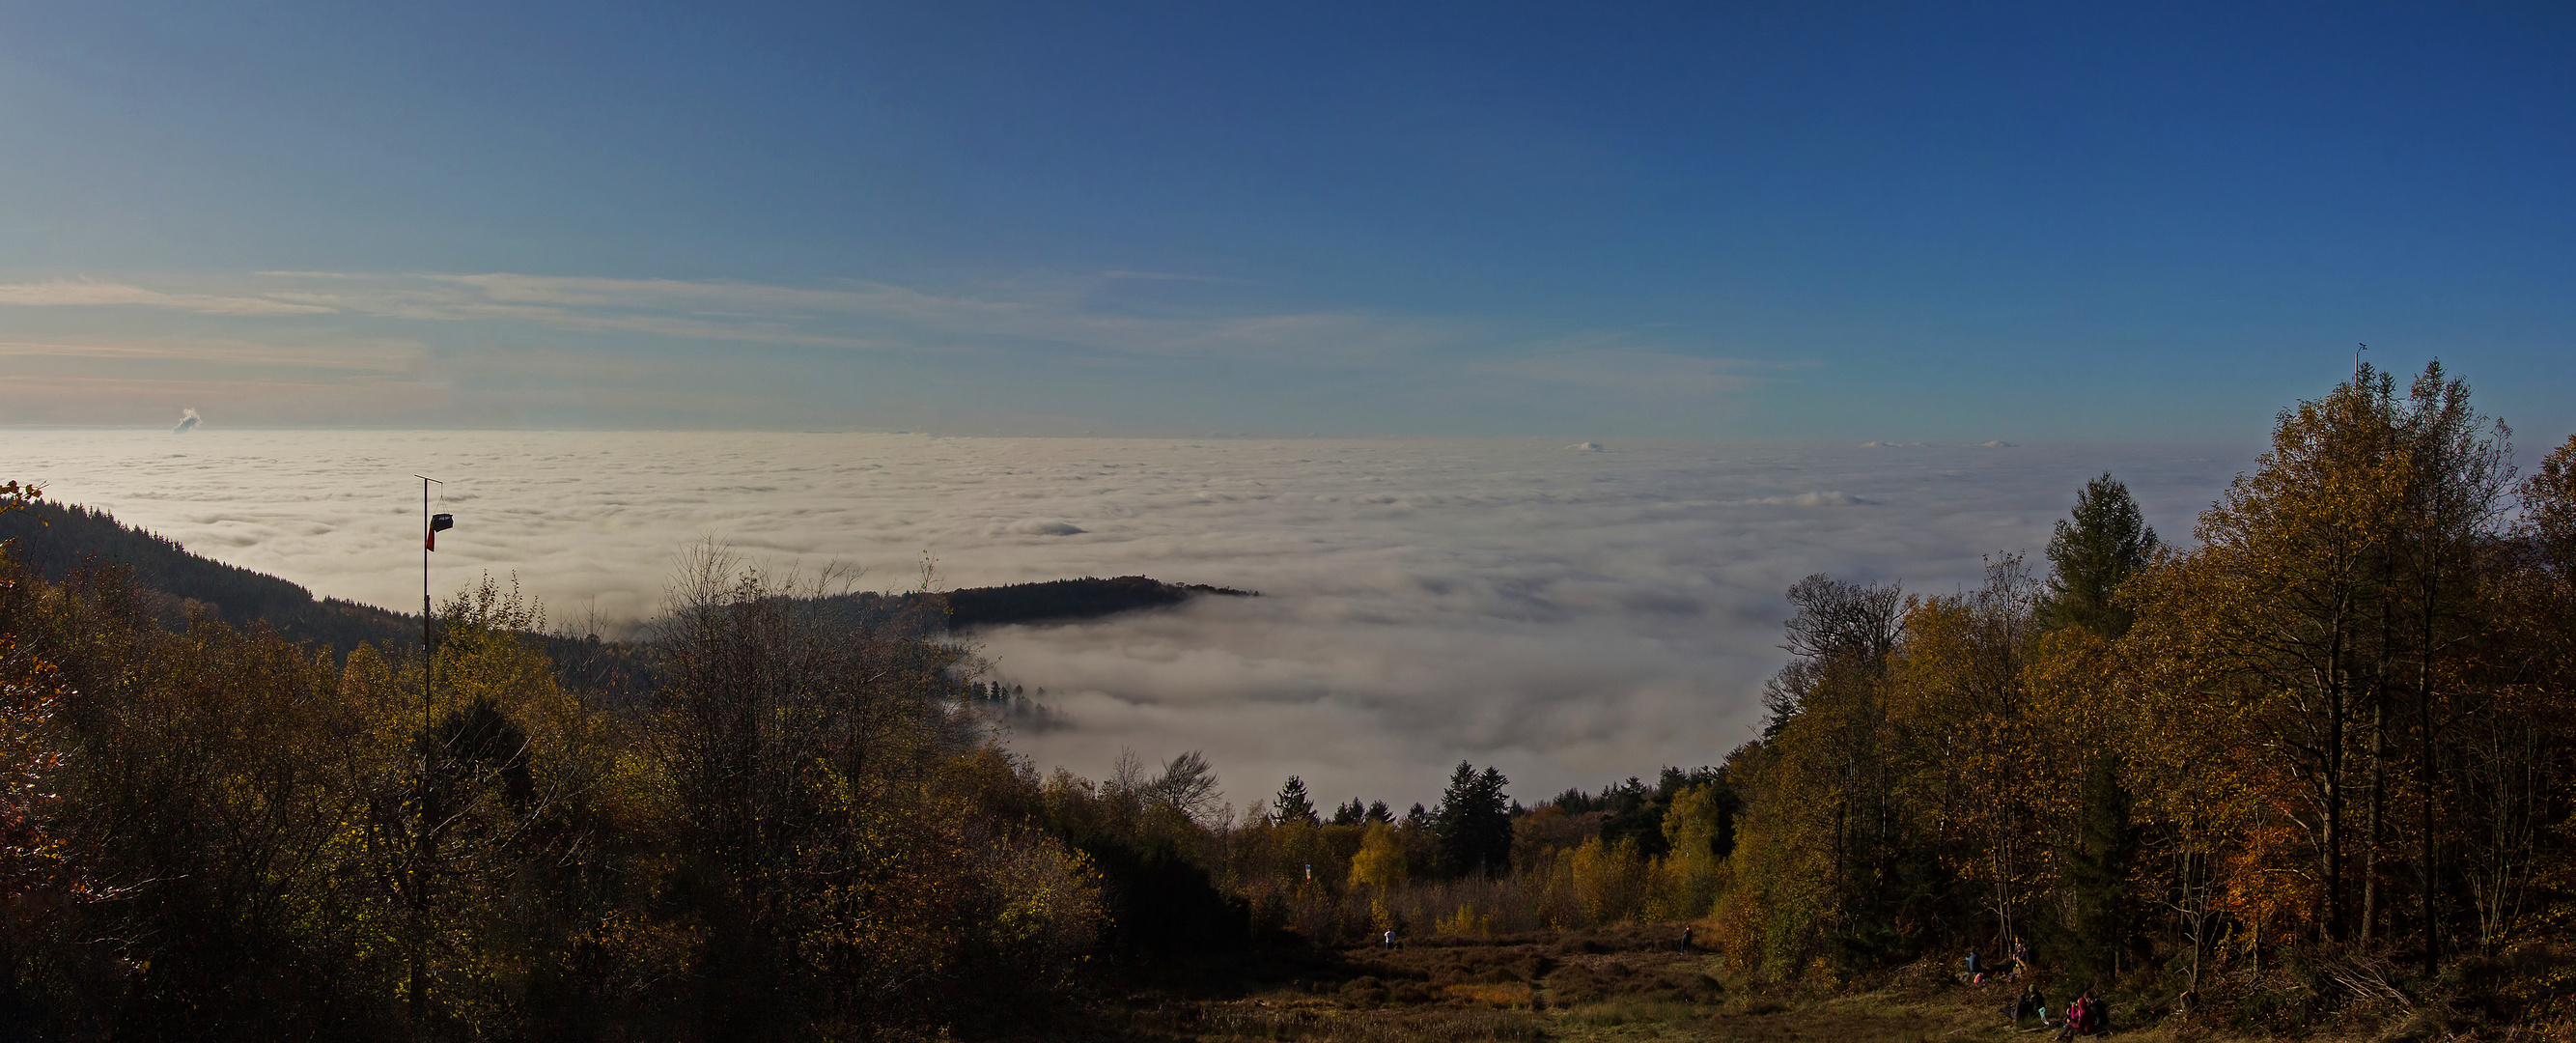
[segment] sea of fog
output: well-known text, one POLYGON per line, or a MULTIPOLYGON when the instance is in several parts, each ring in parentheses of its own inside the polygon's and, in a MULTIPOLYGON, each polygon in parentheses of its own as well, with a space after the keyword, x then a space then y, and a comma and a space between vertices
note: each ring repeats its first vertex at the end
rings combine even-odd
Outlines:
POLYGON ((1003 680, 1046 691, 1055 724, 1018 729, 1011 744, 1040 764, 1101 776, 1123 748, 1152 760, 1202 748, 1239 804, 1262 799, 1293 772, 1325 803, 1353 797, 1429 802, 1457 760, 1500 766, 1525 802, 1674 765, 1714 764, 1753 733, 1763 679, 1779 667, 1784 587, 1814 571, 1944 594, 1977 582, 1984 555, 2039 551, 2085 477, 2116 471, 2168 539, 2188 537, 2193 519, 2254 456, 2251 446, 2046 447, 1457 439, 1182 440, 949 438, 901 434, 15 430, 0 432, 8 478, 41 481, 53 499, 99 507, 214 559, 281 576, 325 594, 408 610, 419 600, 420 473, 443 479, 432 506, 457 516, 432 565, 442 596, 491 571, 541 597, 555 618, 635 619, 654 613, 675 554, 712 536, 776 570, 859 566, 862 589, 909 589, 927 551, 945 588, 1125 573, 1258 590, 1262 598, 1202 598, 1181 609, 1082 624, 989 630, 979 640, 1003 680))

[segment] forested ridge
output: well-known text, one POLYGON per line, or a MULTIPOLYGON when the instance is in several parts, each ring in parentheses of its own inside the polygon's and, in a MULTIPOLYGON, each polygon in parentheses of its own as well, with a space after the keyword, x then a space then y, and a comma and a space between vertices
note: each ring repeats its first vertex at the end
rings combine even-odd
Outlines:
MULTIPOLYGON (((1103 780, 1038 770, 1009 751, 992 709, 1015 698, 961 647, 882 602, 838 603, 704 546, 686 560, 665 615, 632 645, 544 638, 542 609, 489 577, 441 604, 433 659, 412 641, 333 648, 146 589, 129 566, 97 559, 50 575, 13 554, 0 565, 1 1021, 50 1038, 369 1038, 766 1039, 1197 1036, 1121 1012, 1295 981, 1352 1005, 1522 1010, 1534 1029, 1491 1023, 1462 1038, 1536 1038, 1546 964, 1396 981, 1341 956, 1388 934, 1422 946, 1687 924, 1711 969, 1658 971, 1653 994, 1674 1003, 1949 984, 1973 949, 1994 969, 2025 945, 2027 985, 2105 996, 2119 1021, 2262 1033, 2344 1028, 2408 1038, 2576 1027, 2576 437, 2518 476, 2504 431, 2436 366, 2405 387, 2374 371, 2281 413, 2270 449, 2178 543, 2158 538, 2115 475, 2088 482, 2040 556, 1998 552, 1978 589, 1928 596, 1820 575, 1797 583, 1760 738, 1709 760, 1525 804, 1499 770, 1462 761, 1429 807, 1320 794, 1302 777, 1239 807, 1204 756, 1124 757, 1103 780)), ((1607 978, 1565 979, 1558 1003, 1606 994, 1607 978)))
POLYGON ((131 570, 155 617, 167 625, 183 625, 192 611, 207 611, 235 627, 262 621, 290 639, 328 645, 343 657, 364 641, 384 645, 420 631, 420 618, 338 599, 317 599, 300 584, 202 557, 161 536, 122 524, 102 510, 34 499, 0 516, 0 541, 8 541, 12 554, 36 574, 58 581, 91 560, 113 562, 131 570))

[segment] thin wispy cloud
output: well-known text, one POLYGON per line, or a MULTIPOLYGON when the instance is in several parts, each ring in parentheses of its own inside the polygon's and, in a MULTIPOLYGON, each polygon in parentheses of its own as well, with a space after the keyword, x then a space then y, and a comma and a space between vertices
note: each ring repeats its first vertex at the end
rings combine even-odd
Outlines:
MULTIPOLYGON (((1397 429, 1443 411, 1481 416, 1638 416, 1637 403, 1683 415, 1759 386, 1775 368, 1627 332, 1538 336, 1489 318, 1326 309, 1292 310, 1126 301, 1103 288, 1122 281, 1204 281, 1195 276, 1133 271, 938 290, 848 279, 807 284, 486 273, 273 272, 43 280, 0 285, 0 307, 41 318, 53 336, 13 338, 0 352, 23 380, 36 363, 68 376, 166 381, 173 373, 122 373, 119 362, 166 356, 214 380, 240 385, 271 373, 284 389, 316 380, 297 366, 399 375, 427 390, 405 414, 425 423, 531 422, 526 405, 544 393, 503 387, 498 378, 528 368, 507 356, 543 357, 546 370, 585 389, 538 412, 587 424, 765 425, 833 414, 833 394, 877 404, 931 395, 897 411, 972 420, 1066 414, 1069 428, 1135 426, 1164 412, 1163 430, 1181 415, 1252 417, 1295 394, 1321 409, 1400 420, 1397 429), (668 402, 732 403, 720 414, 669 415, 668 402), (183 335, 152 316, 181 312, 198 317, 183 335), (444 400, 459 412, 442 420, 422 411, 444 400), (866 367, 901 367, 901 380, 885 379, 866 367), (370 345, 410 344, 394 357, 370 345)), ((242 424, 283 419, 204 397, 242 424)), ((328 400, 287 411, 297 417, 329 416, 328 400)), ((345 422, 384 423, 383 413, 349 411, 345 422)), ((1289 418, 1271 430, 1320 426, 1289 418)))
POLYGON ((421 347, 416 341, 370 341, 336 337, 326 344, 296 344, 223 338, 155 336, 99 341, 61 340, 0 340, 0 357, 106 362, 129 361, 171 361, 253 367, 338 369, 356 372, 397 372, 410 368, 421 347))
POLYGON ((0 306, 43 307, 138 307, 213 315, 268 316, 326 314, 333 308, 266 297, 159 291, 122 283, 73 280, 51 280, 31 283, 0 284, 0 306))
POLYGON ((1101 278, 1111 280, 1160 281, 1218 283, 1229 283, 1243 281, 1223 277, 1175 273, 1120 270, 1110 270, 1099 273, 1101 278))

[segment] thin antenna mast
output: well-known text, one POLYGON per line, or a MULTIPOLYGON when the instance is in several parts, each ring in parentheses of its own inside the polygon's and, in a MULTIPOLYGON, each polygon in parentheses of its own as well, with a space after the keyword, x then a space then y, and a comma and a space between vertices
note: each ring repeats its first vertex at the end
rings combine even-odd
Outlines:
POLYGON ((424 735, 430 726, 431 699, 432 625, 434 619, 429 579, 430 554, 434 546, 435 531, 430 510, 430 484, 444 484, 439 480, 415 474, 423 483, 423 519, 424 545, 422 563, 424 616, 423 631, 424 669, 424 735))
POLYGON ((427 980, 424 964, 422 919, 426 912, 427 862, 431 840, 428 773, 430 756, 434 620, 429 583, 429 555, 434 549, 434 537, 450 516, 430 514, 430 485, 444 483, 439 480, 415 474, 423 483, 423 551, 422 566, 424 617, 423 622, 423 724, 417 780, 420 820, 417 824, 411 870, 411 965, 409 969, 408 998, 417 1025, 425 1017, 427 980))

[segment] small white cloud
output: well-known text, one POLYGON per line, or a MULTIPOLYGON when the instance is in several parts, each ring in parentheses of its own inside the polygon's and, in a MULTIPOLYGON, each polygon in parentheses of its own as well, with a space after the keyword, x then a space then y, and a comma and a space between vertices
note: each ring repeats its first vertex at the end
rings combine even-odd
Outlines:
POLYGON ((1990 440, 1977 444, 1983 448, 2012 448, 2017 447, 2015 443, 2001 440, 1990 440))
POLYGON ((1599 442, 1585 441, 1567 447, 1573 451, 1593 452, 1600 452, 1605 450, 1599 442))

